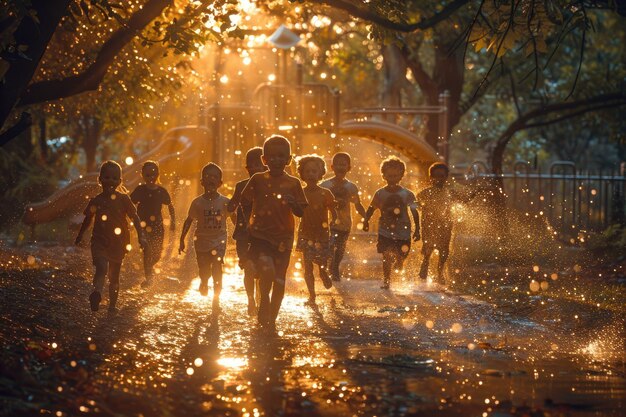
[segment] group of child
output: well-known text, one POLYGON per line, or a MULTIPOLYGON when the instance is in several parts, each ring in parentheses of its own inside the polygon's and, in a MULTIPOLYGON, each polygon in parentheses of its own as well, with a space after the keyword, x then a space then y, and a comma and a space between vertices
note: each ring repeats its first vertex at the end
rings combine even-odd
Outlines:
MULTIPOLYGON (((314 264, 318 266, 319 275, 326 289, 341 279, 339 268, 352 226, 351 204, 363 219, 363 230, 368 232, 370 219, 376 210, 380 211, 377 248, 383 259, 383 289, 389 289, 392 269, 400 269, 410 250, 411 240, 420 240, 420 220, 418 208, 422 211, 421 227, 423 240, 422 252, 424 256, 419 275, 423 279, 427 278, 429 257, 436 248, 439 252, 438 277, 442 272, 448 254, 452 225, 450 210, 455 197, 451 187, 445 186, 448 175, 447 165, 437 162, 429 168, 432 185, 417 195, 400 185, 406 169, 404 162, 394 157, 387 158, 381 165, 381 174, 387 185, 377 190, 367 211, 361 204, 358 187, 345 178, 351 167, 351 156, 344 152, 336 153, 331 160, 334 176, 319 184, 326 173, 325 159, 317 155, 306 155, 297 159, 298 179, 285 171, 292 161, 291 144, 287 138, 275 134, 266 140, 262 146, 250 149, 246 155, 246 167, 249 177, 237 183, 231 200, 217 191, 222 184, 222 171, 218 165, 209 162, 201 171, 201 182, 204 192, 192 201, 180 235, 179 254, 185 251, 186 236, 192 224, 196 222, 194 246, 201 281, 199 290, 202 295, 207 295, 209 278, 213 279, 213 310, 219 309, 219 297, 222 286, 222 266, 226 250, 228 217, 235 225, 233 234, 240 266, 244 272, 244 285, 248 299, 249 316, 257 315, 259 325, 273 330, 284 295, 287 271, 294 243, 295 225, 294 216, 300 218, 296 250, 302 253, 305 282, 310 295, 306 305, 315 306, 314 264), (409 212, 415 226, 413 232, 409 212)), ((149 161, 142 166, 143 182, 129 196, 121 184, 122 167, 114 161, 106 161, 101 165, 99 177, 102 193, 90 200, 84 212, 85 218, 75 242, 79 244, 86 229, 94 221, 91 243, 91 252, 95 268, 94 289, 89 298, 92 311, 98 311, 105 279, 109 276, 109 313, 115 313, 119 287, 119 274, 123 257, 130 248, 130 236, 127 218, 133 221, 144 256, 145 287, 152 283, 154 266, 159 260, 163 245, 164 230, 161 209, 164 204, 169 207, 171 231, 175 230, 174 210, 169 193, 158 184, 159 170, 157 162, 149 161)))

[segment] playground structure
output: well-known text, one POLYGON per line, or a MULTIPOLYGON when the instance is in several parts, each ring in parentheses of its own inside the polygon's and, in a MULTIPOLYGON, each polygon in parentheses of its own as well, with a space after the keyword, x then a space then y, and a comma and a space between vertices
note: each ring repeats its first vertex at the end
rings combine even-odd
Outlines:
MULTIPOLYGON (((271 134, 282 133, 291 138, 294 154, 314 153, 318 148, 328 151, 341 151, 341 139, 358 139, 379 143, 400 154, 415 164, 422 173, 434 161, 447 158, 448 107, 446 91, 441 94, 439 106, 426 106, 407 109, 373 108, 341 111, 340 94, 324 83, 305 83, 303 66, 288 58, 288 52, 302 40, 299 36, 282 25, 257 50, 270 52, 270 71, 277 73, 269 76, 270 82, 262 81, 258 70, 242 77, 241 61, 233 60, 236 56, 229 53, 230 47, 221 46, 214 52, 215 66, 208 78, 213 80, 214 104, 202 106, 200 123, 196 126, 182 126, 167 131, 153 150, 135 158, 133 163, 123 169, 124 185, 132 190, 141 180, 141 164, 148 159, 160 163, 163 183, 174 177, 196 179, 202 166, 211 160, 220 165, 224 173, 224 184, 231 185, 240 178, 242 171, 242 156, 250 147, 261 145, 264 139, 271 134), (416 130, 416 119, 422 124, 421 116, 437 117, 439 122, 439 142, 436 150, 426 142, 416 130), (229 74, 240 74, 239 82, 232 82, 224 89, 229 74)), ((43 201, 27 206, 23 219, 24 223, 32 226, 79 213, 89 199, 98 192, 97 173, 89 173, 76 180, 43 201)))
MULTIPOLYGON (((340 95, 325 84, 313 83, 279 84, 263 83, 254 90, 249 103, 216 104, 208 106, 205 118, 206 125, 184 126, 171 129, 165 133, 155 148, 135 159, 134 163, 123 169, 124 186, 132 190, 141 180, 141 164, 147 160, 155 160, 160 164, 164 183, 168 175, 184 178, 196 178, 202 166, 210 161, 214 161, 224 169, 224 183, 231 184, 240 179, 242 155, 249 147, 261 145, 265 137, 275 133, 284 134, 291 138, 298 153, 307 153, 314 150, 313 144, 325 145, 334 150, 340 150, 339 137, 363 139, 385 145, 423 168, 446 155, 447 110, 443 96, 442 106, 427 106, 423 108, 401 109, 361 109, 340 111, 340 95), (393 122, 398 121, 398 116, 413 117, 420 114, 433 114, 440 118, 440 154, 414 132, 393 122)), ((84 208, 87 200, 98 193, 97 173, 90 173, 74 181, 45 200, 27 206, 22 220, 25 224, 33 226, 78 213, 84 208)))
MULTIPOLYGON (((162 168, 164 179, 175 176, 186 177, 195 176, 201 168, 202 160, 201 156, 206 153, 205 140, 209 133, 206 127, 198 126, 186 126, 171 129, 165 133, 157 146, 144 154, 132 164, 123 168, 123 177, 125 186, 132 189, 141 181, 141 164, 148 160, 156 160, 162 168)), ((93 172, 82 176, 65 187, 59 190, 43 201, 28 205, 21 220, 28 225, 33 225, 50 222, 60 217, 71 215, 81 212, 89 198, 94 196, 101 190, 98 181, 98 172, 93 172)))

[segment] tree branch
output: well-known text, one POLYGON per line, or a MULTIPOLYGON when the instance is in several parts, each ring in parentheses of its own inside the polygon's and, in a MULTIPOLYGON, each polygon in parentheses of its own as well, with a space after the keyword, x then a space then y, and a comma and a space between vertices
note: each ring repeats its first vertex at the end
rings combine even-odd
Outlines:
POLYGON ((0 147, 5 145, 12 139, 20 134, 32 125, 32 117, 30 113, 24 112, 21 115, 19 120, 15 124, 0 135, 0 147))
POLYGON ((516 89, 515 86, 515 82, 514 78, 513 73, 509 68, 507 71, 509 76, 510 82, 511 93, 513 97, 514 102, 518 117, 521 115, 521 109, 520 107, 516 89))
POLYGON ((433 27, 440 22, 446 19, 453 14, 460 8, 469 2, 469 0, 455 0, 446 5, 442 10, 430 17, 421 19, 418 23, 405 23, 393 21, 369 10, 364 9, 353 3, 346 0, 309 0, 309 3, 320 4, 345 11, 354 17, 362 19, 376 24, 387 29, 403 32, 413 32, 417 30, 423 30, 433 27))
POLYGON ((565 120, 588 112, 626 105, 626 92, 620 91, 611 93, 601 94, 587 98, 571 102, 562 102, 544 105, 530 111, 516 119, 499 137, 491 153, 491 162, 493 174, 502 174, 502 164, 504 151, 509 141, 518 131, 526 129, 530 127, 539 127, 565 120), (528 123, 533 119, 549 115, 548 114, 571 110, 571 112, 553 119, 542 122, 528 123))
POLYGON ((30 85, 23 94, 17 105, 22 106, 68 97, 87 91, 96 90, 99 86, 118 53, 141 31, 153 20, 161 14, 166 7, 172 4, 172 0, 150 0, 139 10, 131 16, 126 25, 118 30, 104 43, 95 60, 83 73, 61 79, 41 81, 30 85))
POLYGON ((403 58, 420 88, 425 95, 429 97, 436 97, 438 93, 438 89, 434 81, 427 72, 426 72, 418 58, 416 59, 411 59, 409 50, 405 43, 400 50, 403 58))
POLYGON ((551 119, 540 122, 530 123, 525 125, 523 129, 527 129, 546 126, 560 122, 590 112, 626 105, 626 99, 621 101, 612 101, 594 106, 586 107, 577 111, 570 113, 551 119))

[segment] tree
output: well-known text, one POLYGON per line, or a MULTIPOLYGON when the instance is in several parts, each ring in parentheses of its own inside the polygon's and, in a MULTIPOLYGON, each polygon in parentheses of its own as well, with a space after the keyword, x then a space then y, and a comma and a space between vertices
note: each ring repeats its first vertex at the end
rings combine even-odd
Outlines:
MULTIPOLYGON (((435 4, 428 2, 372 1, 335 1, 313 0, 308 3, 339 9, 368 22, 371 36, 385 44, 385 50, 397 48, 396 54, 387 54, 400 76, 405 68, 409 68, 413 81, 427 104, 436 104, 438 94, 446 88, 451 92, 450 111, 451 128, 488 92, 507 90, 508 100, 520 111, 519 102, 532 102, 534 96, 540 96, 552 88, 545 88, 545 83, 554 83, 556 79, 550 79, 550 70, 554 63, 573 68, 565 79, 567 90, 563 95, 564 81, 556 78, 561 91, 540 102, 540 106, 520 115, 493 143, 491 159, 493 172, 501 172, 502 155, 513 133, 526 128, 528 121, 537 117, 543 120, 534 123, 555 123, 590 111, 624 105, 620 99, 609 100, 601 105, 584 106, 584 103, 621 96, 621 87, 617 86, 605 95, 575 99, 575 93, 583 73, 585 52, 597 9, 605 9, 604 14, 624 16, 626 9, 622 6, 614 8, 612 2, 589 2, 581 1, 565 4, 555 1, 516 0, 508 2, 484 2, 452 1, 435 4), (570 108, 577 109, 569 114, 558 113, 550 122, 544 117, 548 111, 559 111, 570 108), (404 58, 406 65, 396 65, 398 50, 404 58), (429 47, 431 58, 425 58, 424 45, 429 47), (567 53, 563 53, 564 46, 568 47, 567 53), (568 103, 565 107, 558 103, 568 103)), ((428 139, 431 144, 436 144, 435 129, 431 125, 428 139)), ((389 85, 403 85, 405 89, 407 84, 403 82, 389 85)), ((397 89, 391 93, 398 95, 397 89)))
MULTIPOLYGON (((176 54, 192 54, 206 42, 219 40, 223 33, 234 28, 229 17, 236 13, 236 5, 224 0, 206 0, 190 3, 179 0, 137 0, 123 4, 108 0, 9 0, 10 6, 0 18, 3 29, 2 35, 4 41, 1 45, 0 75, 5 82, 0 85, 0 124, 4 125, 15 106, 20 107, 58 99, 97 89, 114 64, 119 54, 135 39, 140 39, 144 45, 159 45, 172 51, 176 54), (66 69, 51 71, 40 64, 45 51, 53 35, 61 28, 74 23, 76 43, 90 34, 95 34, 98 40, 82 51, 80 56, 67 59, 68 48, 47 50, 47 54, 57 54, 60 62, 66 63, 66 69), (32 82, 36 68, 38 76, 37 82, 32 82)), ((4 134, 0 141, 0 146, 11 139, 11 135, 4 134)))

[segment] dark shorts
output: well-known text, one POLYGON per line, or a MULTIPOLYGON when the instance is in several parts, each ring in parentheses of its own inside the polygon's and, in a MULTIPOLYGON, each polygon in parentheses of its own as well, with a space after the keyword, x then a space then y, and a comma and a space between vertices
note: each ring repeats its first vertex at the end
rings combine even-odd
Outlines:
POLYGON ((378 234, 377 249, 377 253, 386 253, 391 252, 397 257, 402 258, 406 258, 410 252, 411 240, 397 240, 382 236, 378 234))
POLYGON ((296 251, 302 252, 304 258, 308 259, 317 264, 322 265, 326 265, 331 256, 329 242, 316 242, 306 239, 298 239, 296 247, 296 251))
POLYGON ((275 245, 268 241, 250 236, 249 241, 249 245, 248 256, 252 261, 256 262, 260 256, 268 256, 276 260, 287 258, 286 259, 290 259, 291 254, 291 250, 281 250, 275 245))
POLYGON ((200 277, 203 279, 212 276, 212 265, 215 263, 223 264, 223 258, 219 256, 210 252, 203 252, 196 251, 196 255, 200 277))
POLYGON ((347 242, 348 241, 350 232, 348 231, 331 230, 330 233, 330 246, 333 247, 345 247, 347 242))
POLYGON ((156 263, 160 259, 163 247, 164 239, 164 230, 163 225, 152 225, 150 229, 146 228, 144 235, 146 242, 144 249, 144 256, 148 257, 152 263, 156 263))

